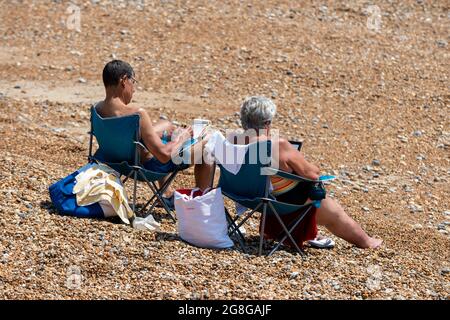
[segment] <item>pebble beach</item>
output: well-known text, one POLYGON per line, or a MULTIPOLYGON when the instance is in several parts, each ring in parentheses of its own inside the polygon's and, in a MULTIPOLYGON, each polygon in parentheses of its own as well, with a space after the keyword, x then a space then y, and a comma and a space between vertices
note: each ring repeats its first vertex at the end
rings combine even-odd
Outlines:
MULTIPOLYGON (((291 1, 112 1, 108 0, 72 1, 0 1, 0 299, 238 299, 418 299, 447 300, 450 296, 450 209, 449 42, 450 11, 446 1, 392 1, 370 4, 364 1, 295 2, 291 1), (247 232, 251 252, 245 254, 238 248, 215 250, 194 247, 179 239, 176 224, 159 208, 153 215, 161 224, 161 232, 138 231, 115 219, 103 220, 81 219, 58 215, 51 203, 47 187, 86 164, 89 144, 89 112, 92 104, 105 98, 100 70, 111 59, 122 59, 133 65, 139 84, 132 103, 146 108, 153 120, 164 116, 186 125, 196 118, 209 119, 217 130, 240 128, 239 108, 245 97, 257 94, 272 98, 279 110, 273 126, 289 139, 303 141, 304 156, 324 172, 338 177, 327 185, 327 190, 370 235, 384 239, 381 248, 363 251, 321 229, 320 233, 336 241, 334 249, 320 250, 305 246, 305 259, 286 247, 269 257, 257 256, 259 216, 251 219, 247 232)), ((194 187, 194 170, 183 171, 173 183, 176 188, 194 187)), ((141 184, 137 203, 144 204, 151 194, 141 184)))

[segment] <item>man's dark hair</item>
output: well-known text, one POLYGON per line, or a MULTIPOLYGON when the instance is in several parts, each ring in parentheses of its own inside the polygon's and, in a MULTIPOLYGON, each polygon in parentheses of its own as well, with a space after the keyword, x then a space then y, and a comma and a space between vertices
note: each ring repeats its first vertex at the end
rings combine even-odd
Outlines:
POLYGON ((103 70, 103 82, 105 87, 114 86, 118 85, 121 78, 125 75, 129 78, 134 77, 134 71, 130 64, 126 62, 119 60, 112 60, 106 64, 103 70))

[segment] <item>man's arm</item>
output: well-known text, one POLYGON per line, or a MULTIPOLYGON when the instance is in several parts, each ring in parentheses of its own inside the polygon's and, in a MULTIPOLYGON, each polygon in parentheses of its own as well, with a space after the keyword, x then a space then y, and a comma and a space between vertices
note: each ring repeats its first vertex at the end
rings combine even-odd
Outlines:
POLYGON ((140 108, 138 112, 140 119, 141 137, 145 145, 149 150, 160 162, 165 163, 169 161, 174 153, 176 153, 181 146, 192 134, 192 129, 186 131, 178 137, 177 141, 172 141, 166 144, 163 144, 152 124, 150 118, 148 114, 144 109, 140 108))

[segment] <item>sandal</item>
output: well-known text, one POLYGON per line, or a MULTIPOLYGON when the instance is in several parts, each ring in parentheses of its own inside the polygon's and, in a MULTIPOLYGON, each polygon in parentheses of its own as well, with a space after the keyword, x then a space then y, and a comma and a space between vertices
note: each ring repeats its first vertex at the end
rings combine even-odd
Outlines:
POLYGON ((331 239, 329 238, 317 236, 314 240, 309 240, 308 242, 311 247, 319 249, 330 249, 334 247, 335 246, 335 242, 331 239))

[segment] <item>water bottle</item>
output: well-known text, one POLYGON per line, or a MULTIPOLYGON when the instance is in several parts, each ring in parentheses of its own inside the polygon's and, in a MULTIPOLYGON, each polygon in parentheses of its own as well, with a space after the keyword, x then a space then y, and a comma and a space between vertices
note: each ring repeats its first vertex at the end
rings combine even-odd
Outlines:
POLYGON ((167 144, 170 140, 169 141, 169 136, 167 130, 164 130, 161 140, 163 144, 167 144))

